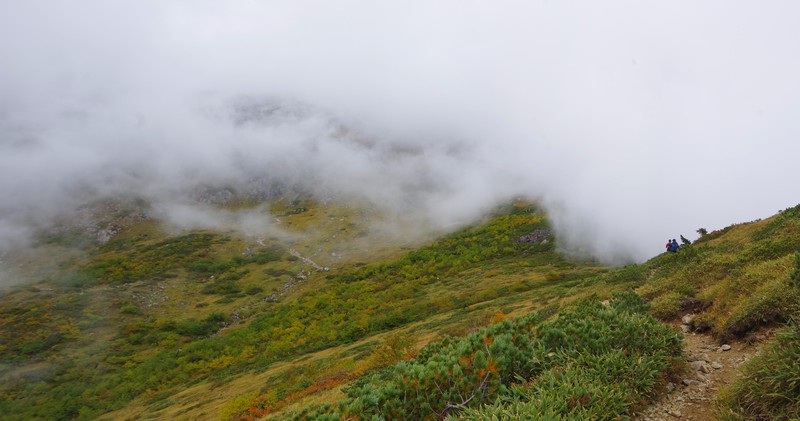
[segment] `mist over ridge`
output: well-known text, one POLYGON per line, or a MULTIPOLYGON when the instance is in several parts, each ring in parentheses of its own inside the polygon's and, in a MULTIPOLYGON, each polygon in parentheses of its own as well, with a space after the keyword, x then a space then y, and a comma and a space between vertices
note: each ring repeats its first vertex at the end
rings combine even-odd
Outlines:
POLYGON ((791 169, 799 153, 800 69, 800 32, 793 19, 800 7, 788 1, 756 6, 745 2, 614 2, 606 5, 510 2, 501 5, 448 1, 380 5, 356 0, 325 2, 232 2, 222 6, 209 2, 83 2, 79 5, 43 1, 5 2, 0 19, 0 52, 4 63, 0 88, 0 246, 18 244, 62 212, 100 197, 127 195, 144 198, 165 211, 198 209, 197 190, 231 187, 256 196, 274 194, 273 186, 297 186, 322 196, 356 195, 403 217, 415 216, 442 227, 468 222, 496 204, 519 195, 540 200, 548 210, 563 241, 609 262, 640 261, 660 252, 665 238, 692 237, 699 226, 710 229, 768 216, 799 201, 791 169))

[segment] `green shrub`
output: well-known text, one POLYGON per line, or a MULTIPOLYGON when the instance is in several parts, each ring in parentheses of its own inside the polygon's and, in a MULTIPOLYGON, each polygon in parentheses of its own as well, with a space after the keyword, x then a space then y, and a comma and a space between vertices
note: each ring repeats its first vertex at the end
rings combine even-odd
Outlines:
POLYGON ((201 293, 206 294, 219 294, 223 295, 232 294, 236 294, 240 292, 241 288, 233 281, 220 279, 209 283, 201 289, 201 293))
POLYGON ((141 314, 141 310, 139 308, 134 305, 131 304, 127 304, 120 307, 120 312, 124 314, 132 315, 136 315, 141 314))
POLYGON ((794 266, 790 275, 790 283, 796 288, 800 288, 800 252, 796 252, 794 258, 795 261, 794 266))
POLYGON ((210 258, 204 258, 189 262, 186 265, 186 269, 197 274, 219 274, 228 270, 234 266, 230 261, 221 261, 210 258))
POLYGON ((677 316, 681 309, 681 301, 685 296, 679 292, 672 291, 664 294, 656 298, 651 301, 651 314, 662 320, 669 320, 677 316))
POLYGON ((187 320, 183 320, 176 323, 175 330, 178 334, 185 336, 196 337, 200 337, 205 335, 207 331, 205 326, 201 322, 194 319, 189 319, 187 320))
POLYGON ((226 316, 222 313, 218 312, 214 312, 203 321, 199 321, 195 319, 189 319, 183 320, 173 323, 169 323, 162 328, 164 330, 173 330, 180 335, 197 338, 208 336, 217 331, 227 320, 226 316))
POLYGON ((637 293, 631 290, 620 292, 616 292, 612 294, 612 300, 609 302, 612 308, 623 311, 627 311, 633 313, 646 313, 650 307, 637 293))
MULTIPOLYGON (((290 276, 294 273, 290 271, 285 269, 267 268, 262 271, 265 275, 269 275, 275 277, 286 276, 290 276)), ((328 277, 332 278, 336 275, 330 274, 329 273, 328 277)))
POLYGON ((255 295, 260 293, 263 292, 263 288, 256 286, 255 286, 247 289, 245 293, 248 295, 255 295))

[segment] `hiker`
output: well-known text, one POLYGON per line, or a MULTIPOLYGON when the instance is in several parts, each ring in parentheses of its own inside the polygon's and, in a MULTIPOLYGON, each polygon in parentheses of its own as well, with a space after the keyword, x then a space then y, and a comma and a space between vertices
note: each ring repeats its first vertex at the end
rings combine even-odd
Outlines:
POLYGON ((671 248, 671 241, 668 239, 666 243, 666 246, 665 247, 667 252, 672 251, 670 250, 671 248))
POLYGON ((679 247, 678 243, 677 243, 676 239, 672 239, 670 247, 670 251, 675 252, 677 252, 679 247))

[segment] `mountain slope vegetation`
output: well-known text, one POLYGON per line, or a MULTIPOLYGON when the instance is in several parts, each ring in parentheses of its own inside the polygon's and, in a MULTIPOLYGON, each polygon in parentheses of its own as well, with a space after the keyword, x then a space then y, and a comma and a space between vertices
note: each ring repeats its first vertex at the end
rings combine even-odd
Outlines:
MULTIPOLYGON (((226 229, 174 231, 147 217, 125 225, 110 241, 98 246, 67 230, 48 236, 27 258, 54 255, 50 271, 33 271, 40 281, 7 291, 0 302, 3 327, 0 333, 0 410, 12 419, 252 419, 264 418, 335 419, 346 414, 362 419, 377 416, 408 418, 512 418, 531 411, 557 418, 612 418, 630 416, 663 390, 665 383, 680 372, 680 334, 658 322, 695 312, 692 329, 709 331, 722 340, 745 338, 762 327, 786 322, 797 314, 800 295, 792 274, 800 269, 800 206, 765 220, 735 225, 706 235, 675 253, 664 253, 642 264, 613 269, 561 253, 544 212, 522 200, 498 209, 480 223, 424 243, 407 240, 380 229, 380 217, 367 207, 317 202, 309 198, 235 205, 274 218, 278 230, 253 238, 226 229)), ((746 418, 747 399, 757 396, 739 387, 725 398, 722 412, 746 418)), ((796 412, 796 391, 772 407, 777 415, 796 412)), ((784 339, 770 362, 796 351, 798 342, 784 339)), ((797 363, 788 362, 789 384, 796 385, 797 363)))

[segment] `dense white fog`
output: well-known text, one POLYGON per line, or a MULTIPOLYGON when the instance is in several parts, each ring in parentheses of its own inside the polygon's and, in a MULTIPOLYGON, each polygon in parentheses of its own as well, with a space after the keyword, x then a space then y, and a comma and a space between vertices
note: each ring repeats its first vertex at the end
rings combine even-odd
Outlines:
POLYGON ((215 212, 195 204, 198 190, 231 187, 243 192, 267 195, 276 185, 308 189, 322 195, 360 195, 398 215, 414 215, 442 228, 468 222, 496 204, 520 194, 546 204, 567 247, 584 249, 609 262, 641 261, 662 251, 666 238, 695 237, 697 227, 712 229, 769 216, 800 201, 794 168, 800 152, 800 45, 800 4, 795 2, 693 1, 528 2, 430 1, 377 2, 367 1, 14 1, 0 0, 0 245, 19 244, 59 214, 97 197, 125 194, 146 198, 167 215, 213 220, 215 212))

